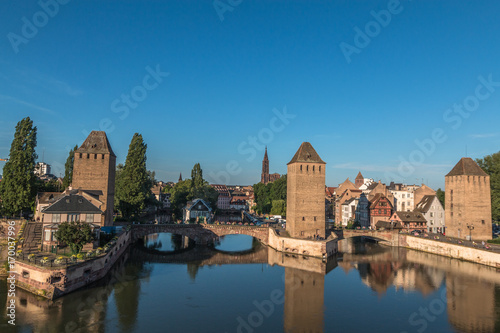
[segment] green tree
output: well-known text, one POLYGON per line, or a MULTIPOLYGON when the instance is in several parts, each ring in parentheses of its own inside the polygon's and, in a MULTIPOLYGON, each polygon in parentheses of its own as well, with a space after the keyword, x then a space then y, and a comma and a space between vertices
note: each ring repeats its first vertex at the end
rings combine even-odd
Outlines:
POLYGON ((286 215, 286 204, 285 200, 272 200, 272 204, 271 213, 273 215, 286 215))
POLYGON ((35 161, 37 157, 35 150, 37 143, 37 127, 33 126, 33 122, 28 116, 17 123, 13 141, 12 141, 9 158, 3 169, 3 178, 0 184, 0 196, 2 203, 2 211, 8 215, 13 215, 22 213, 33 208, 36 191, 35 183, 36 177, 34 174, 35 165, 35 161))
POLYGON ((59 226, 57 230, 54 235, 58 241, 65 244, 69 246, 73 254, 78 254, 81 250, 84 244, 86 244, 95 240, 94 235, 88 223, 83 223, 78 221, 76 222, 62 222, 59 226))
POLYGON ((191 192, 192 188, 190 179, 186 179, 177 183, 172 189, 171 194, 170 200, 171 204, 171 208, 175 218, 177 219, 182 216, 182 208, 186 205, 187 201, 192 200, 191 192))
POLYGON ((152 194, 151 189, 151 178, 146 168, 146 154, 147 146, 143 140, 142 135, 135 133, 131 141, 125 163, 123 169, 119 172, 119 176, 116 183, 116 188, 115 195, 118 200, 118 207, 120 211, 125 218, 129 218, 133 215, 137 216, 145 207, 152 194))
POLYGON ((65 189, 71 185, 72 181, 73 174, 74 158, 75 151, 79 148, 76 144, 74 148, 70 150, 69 155, 66 161, 65 166, 65 174, 63 180, 63 189, 65 189))
POLYGON ((445 206, 445 192, 440 188, 438 188, 437 192, 436 190, 436 195, 438 199, 441 203, 444 208, 445 206))
POLYGON ((491 155, 486 156, 482 159, 476 159, 476 161, 481 168, 490 176, 491 198, 492 214, 492 218, 495 222, 500 220, 500 151, 491 155))
POLYGON ((269 214, 272 210, 273 205, 273 201, 277 201, 282 200, 285 202, 285 205, 283 213, 278 215, 286 215, 287 184, 287 175, 283 175, 280 179, 266 185, 262 183, 258 183, 253 185, 254 192, 256 205, 255 209, 258 214, 269 214))

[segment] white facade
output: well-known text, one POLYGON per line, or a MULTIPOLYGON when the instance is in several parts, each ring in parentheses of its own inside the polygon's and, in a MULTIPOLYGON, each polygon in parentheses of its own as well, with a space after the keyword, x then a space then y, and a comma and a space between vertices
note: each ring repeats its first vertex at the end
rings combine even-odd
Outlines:
POLYGON ((413 211, 415 206, 414 199, 414 193, 413 189, 407 188, 406 189, 400 190, 390 190, 394 197, 394 209, 397 211, 413 211))
POLYGON ((35 167, 34 173, 38 176, 41 176, 52 173, 51 172, 51 168, 49 164, 42 162, 38 162, 35 167))
POLYGON ((355 216, 356 210, 358 204, 358 200, 357 198, 353 198, 349 200, 348 200, 344 203, 343 203, 341 208, 342 210, 342 225, 346 227, 349 222, 349 221, 353 221, 355 220, 355 216))

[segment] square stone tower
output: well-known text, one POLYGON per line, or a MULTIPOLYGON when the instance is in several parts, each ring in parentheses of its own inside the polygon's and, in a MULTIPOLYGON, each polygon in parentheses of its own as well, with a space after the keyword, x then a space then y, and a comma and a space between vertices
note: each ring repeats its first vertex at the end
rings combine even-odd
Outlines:
POLYGON ((473 240, 485 240, 492 239, 491 191, 490 188, 490 176, 483 170, 479 166, 475 161, 470 158, 462 158, 450 172, 445 177, 445 219, 446 235, 464 239, 470 234, 473 240))
POLYGON ((94 191, 99 196, 99 200, 103 203, 101 209, 104 213, 101 220, 101 226, 111 226, 113 223, 113 211, 114 205, 115 183, 116 156, 111 147, 104 131, 92 131, 80 147, 75 151, 73 171, 72 187, 76 189, 78 188, 89 191, 94 191))
POLYGON ((286 228, 289 232, 291 237, 301 238, 318 235, 325 238, 326 227, 325 210, 325 167, 326 163, 322 160, 309 142, 303 142, 291 161, 287 165, 287 209, 286 228))

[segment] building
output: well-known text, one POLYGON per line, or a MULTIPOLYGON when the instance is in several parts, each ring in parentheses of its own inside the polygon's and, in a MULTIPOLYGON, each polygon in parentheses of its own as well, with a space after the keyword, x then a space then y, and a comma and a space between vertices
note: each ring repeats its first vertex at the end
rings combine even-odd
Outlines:
POLYGON ((338 197, 335 203, 335 223, 339 224, 343 223, 344 217, 343 206, 346 201, 348 201, 353 198, 359 198, 362 193, 362 191, 361 190, 353 189, 348 188, 338 197))
POLYGON ((278 173, 269 174, 269 161, 267 151, 267 145, 265 149, 265 154, 262 163, 261 183, 266 184, 270 183, 275 181, 281 177, 278 173))
POLYGON ((183 209, 183 221, 188 223, 191 222, 195 222, 203 220, 205 222, 210 222, 212 217, 212 210, 209 204, 202 199, 195 199, 186 203, 186 205, 183 209))
POLYGON ((485 240, 492 239, 491 193, 490 186, 490 176, 483 170, 479 166, 475 161, 470 158, 462 158, 455 166, 445 177, 445 210, 446 232, 447 236, 455 237, 464 239, 470 235, 473 240, 485 240))
POLYGON ((51 167, 49 164, 42 162, 38 162, 35 167, 34 171, 35 175, 36 175, 39 177, 49 174, 51 174, 51 167))
POLYGON ((390 221, 394 223, 399 223, 403 225, 404 230, 411 231, 419 230, 420 231, 427 231, 427 221, 421 212, 417 211, 410 212, 406 211, 400 212, 402 211, 397 211, 391 216, 390 221))
MULTIPOLYGON (((60 223, 65 222, 74 222, 78 221, 88 223, 98 239, 101 223, 101 218, 104 213, 100 208, 100 201, 88 197, 88 194, 75 190, 69 190, 58 196, 52 203, 50 203, 41 209, 42 219, 41 217, 42 227, 42 245, 47 247, 59 245, 59 242, 55 239, 54 234, 59 228, 60 223)), ((42 193, 41 197, 45 197, 42 193)), ((48 198, 52 197, 49 194, 48 198)))
POLYGON ((370 221, 370 225, 372 229, 375 229, 378 221, 383 221, 387 222, 391 219, 393 207, 391 201, 385 195, 381 193, 377 193, 370 201, 369 209, 370 221))
POLYGON ((414 193, 414 189, 410 185, 410 187, 405 184, 391 182, 388 188, 392 194, 394 198, 394 203, 393 205, 396 211, 413 211, 415 206, 414 193))
POLYGON ((445 212, 443 207, 436 195, 425 195, 422 199, 416 206, 415 210, 421 213, 427 221, 427 231, 435 233, 445 233, 445 212))
POLYGON ((211 185, 218 193, 217 208, 220 210, 226 210, 230 209, 230 205, 231 199, 230 193, 226 185, 220 184, 213 184, 211 185))
POLYGON ((111 147, 104 131, 92 131, 80 147, 75 151, 72 184, 72 188, 77 189, 100 191, 99 199, 103 204, 101 209, 104 213, 103 217, 101 221, 101 226, 111 226, 113 223, 113 211, 114 205, 115 183, 116 156, 111 147))
POLYGON ((355 197, 352 197, 344 202, 342 205, 342 226, 347 226, 349 222, 353 222, 356 218, 356 210, 358 205, 359 199, 355 197))
POLYGON ((287 165, 287 222, 286 227, 291 237, 304 238, 316 236, 325 237, 326 230, 325 209, 325 163, 320 157, 309 142, 303 142, 296 153, 287 165))
POLYGON ((436 195, 436 191, 424 184, 421 184, 421 186, 415 185, 414 192, 414 201, 415 203, 419 203, 423 198, 424 196, 429 195, 436 195))
POLYGON ((358 172, 358 174, 356 178, 355 179, 355 186, 359 189, 364 183, 364 178, 361 173, 362 172, 358 172))
POLYGON ((249 208, 247 204, 247 197, 235 196, 231 198, 230 205, 230 209, 237 210, 244 210, 248 211, 249 208))
POLYGON ((355 221, 359 222, 360 226, 362 227, 369 228, 370 226, 370 213, 369 209, 370 203, 366 195, 367 194, 362 193, 361 194, 358 200, 355 217, 355 221))

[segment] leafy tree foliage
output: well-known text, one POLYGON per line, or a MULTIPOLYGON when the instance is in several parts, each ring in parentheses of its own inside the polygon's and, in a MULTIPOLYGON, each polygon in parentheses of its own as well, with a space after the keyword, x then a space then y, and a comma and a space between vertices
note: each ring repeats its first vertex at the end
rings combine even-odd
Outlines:
POLYGON ((74 158, 75 151, 79 148, 76 144, 74 148, 70 150, 69 155, 66 161, 65 166, 65 175, 63 179, 63 189, 65 189, 69 186, 71 185, 72 181, 73 174, 74 158))
POLYGON ((286 215, 286 201, 284 200, 273 200, 272 203, 271 214, 274 215, 286 215))
POLYGON ((445 206, 445 192, 440 188, 438 188, 437 192, 436 190, 436 195, 438 199, 441 203, 444 208, 445 206))
POLYGON ((199 198, 205 200, 215 211, 218 197, 218 193, 214 188, 210 186, 208 182, 203 179, 203 173, 200 164, 198 163, 194 165, 191 174, 193 179, 187 179, 179 182, 171 188, 167 188, 165 192, 171 193, 170 199, 172 211, 176 218, 182 217, 182 209, 188 201, 199 198))
POLYGON ((481 168, 490 176, 491 196, 492 214, 492 218, 495 222, 500 220, 500 151, 491 155, 486 156, 482 159, 476 159, 476 161, 481 168))
POLYGON ((64 188, 62 186, 58 181, 53 179, 48 181, 45 181, 40 179, 36 179, 35 182, 36 193, 41 192, 62 192, 64 188))
POLYGON ((18 214, 33 208, 36 191, 35 183, 36 177, 34 174, 35 165, 35 161, 37 157, 35 150, 37 143, 37 127, 33 126, 33 122, 28 116, 17 123, 13 141, 12 141, 9 158, 3 169, 3 178, 0 184, 0 197, 2 201, 2 210, 5 214, 10 215, 18 214))
POLYGON ((147 146, 144 142, 141 134, 135 133, 131 141, 125 163, 122 170, 117 171, 117 176, 115 195, 118 201, 118 207, 124 217, 128 218, 133 215, 137 216, 146 206, 152 195, 151 189, 152 185, 151 174, 149 174, 146 168, 146 154, 147 146))
POLYGON ((59 226, 57 230, 54 235, 59 242, 66 244, 70 247, 73 254, 77 254, 82 250, 83 245, 93 241, 95 238, 89 224, 77 221, 78 222, 62 222, 59 226))
POLYGON ((286 215, 287 183, 287 176, 285 175, 279 179, 273 182, 266 185, 262 183, 260 183, 253 185, 255 199, 256 205, 255 209, 258 214, 268 214, 270 213, 278 215, 286 215), (274 212, 279 210, 281 213, 279 214, 274 212), (278 201, 275 204, 274 201, 278 201))

